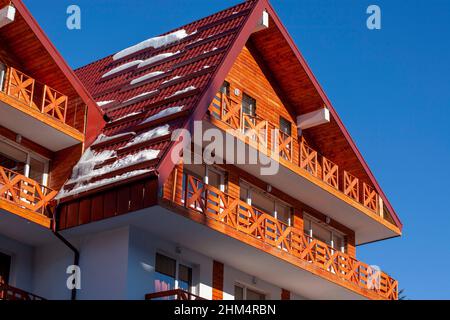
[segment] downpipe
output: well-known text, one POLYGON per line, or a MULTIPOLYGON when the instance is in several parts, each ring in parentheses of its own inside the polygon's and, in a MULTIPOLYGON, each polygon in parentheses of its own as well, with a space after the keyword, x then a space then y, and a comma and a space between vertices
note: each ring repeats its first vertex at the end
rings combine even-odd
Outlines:
MULTIPOLYGON (((57 203, 53 214, 53 220, 52 231, 55 236, 66 246, 73 252, 74 256, 74 263, 72 263, 76 266, 79 266, 80 256, 80 254, 77 248, 71 243, 62 235, 57 231, 57 227, 58 223, 57 217, 59 217, 59 203, 57 203)), ((71 300, 74 301, 77 299, 77 289, 73 288, 71 292, 71 300)))

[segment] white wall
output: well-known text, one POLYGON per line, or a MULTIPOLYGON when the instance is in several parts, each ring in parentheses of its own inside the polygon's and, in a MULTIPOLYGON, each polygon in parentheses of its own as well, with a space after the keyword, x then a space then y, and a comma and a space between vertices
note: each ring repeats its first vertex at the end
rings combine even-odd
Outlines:
MULTIPOLYGON (((126 275, 127 271, 129 228, 125 227, 118 229, 112 230, 81 237, 68 239, 79 249, 80 255, 81 283, 81 290, 77 290, 77 299, 81 300, 88 299, 126 299, 126 275)), ((35 254, 34 285, 35 293, 47 299, 58 300, 70 299, 71 293, 66 284, 69 275, 66 273, 67 267, 74 264, 74 253, 59 240, 49 245, 38 247, 35 254)))
POLYGON ((11 256, 11 268, 10 273, 9 284, 13 286, 32 293, 33 286, 32 281, 33 259, 33 255, 34 251, 32 246, 26 245, 17 241, 7 237, 0 234, 0 252, 11 256))
MULTIPOLYGON (((265 294, 267 299, 274 300, 281 300, 281 293, 282 289, 274 285, 257 278, 255 278, 251 275, 245 273, 230 266, 226 265, 224 267, 224 300, 234 300, 234 288, 236 283, 239 283, 249 288, 265 294)), ((302 297, 291 292, 291 300, 305 300, 302 297)))

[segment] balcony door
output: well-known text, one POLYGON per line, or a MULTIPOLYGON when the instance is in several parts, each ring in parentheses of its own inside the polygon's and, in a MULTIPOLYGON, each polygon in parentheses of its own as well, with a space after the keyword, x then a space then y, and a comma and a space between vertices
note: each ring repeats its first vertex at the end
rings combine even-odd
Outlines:
POLYGON ((10 271, 11 265, 11 258, 10 256, 0 252, 0 284, 8 284, 9 282, 10 271))
POLYGON ((43 185, 47 185, 48 175, 48 161, 38 155, 28 151, 13 143, 8 141, 8 142, 0 136, 0 166, 25 176, 43 185))
POLYGON ((240 196, 241 200, 246 202, 254 208, 261 213, 266 213, 276 218, 287 225, 291 225, 291 221, 292 209, 289 205, 263 191, 258 188, 253 186, 246 182, 242 181, 240 183, 240 196))
POLYGON ((311 238, 316 239, 328 245, 334 249, 345 252, 345 246, 344 235, 329 226, 319 222, 306 214, 304 214, 304 230, 307 235, 311 238))
POLYGON ((169 291, 176 289, 180 289, 187 292, 193 293, 193 287, 192 274, 193 272, 192 267, 180 262, 175 259, 169 257, 162 254, 156 253, 155 270, 155 292, 169 291))

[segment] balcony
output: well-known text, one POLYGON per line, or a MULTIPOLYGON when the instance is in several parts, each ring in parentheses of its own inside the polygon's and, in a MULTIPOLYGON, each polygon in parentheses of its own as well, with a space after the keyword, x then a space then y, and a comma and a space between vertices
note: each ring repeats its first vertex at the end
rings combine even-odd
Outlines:
POLYGON ((12 67, 6 67, 0 64, 0 106, 4 115, 0 121, 0 125, 20 134, 53 151, 57 151, 84 141, 84 128, 85 106, 70 103, 69 98, 63 94, 45 84, 39 82, 30 76, 12 67))
POLYGON ((0 166, 0 208, 15 214, 30 221, 32 221, 45 227, 50 228, 52 216, 52 213, 49 205, 58 192, 42 185, 35 181, 20 174, 0 166))
POLYGON ((11 300, 31 301, 35 301, 46 300, 43 298, 38 296, 20 289, 10 286, 6 284, 0 284, 0 300, 8 300, 13 301, 11 300))
POLYGON ((385 273, 375 270, 368 265, 351 257, 347 254, 305 234, 302 230, 286 224, 275 218, 271 215, 217 189, 190 175, 186 175, 186 184, 181 195, 174 197, 170 200, 183 207, 229 227, 241 234, 240 238, 245 235, 264 244, 265 249, 268 245, 273 250, 268 250, 278 256, 287 254, 291 257, 303 262, 295 264, 302 269, 305 262, 313 273, 333 280, 346 287, 350 284, 372 294, 381 299, 397 300, 398 294, 398 282, 385 273))
POLYGON ((188 300, 208 300, 201 297, 188 292, 181 289, 174 289, 176 290, 171 290, 158 292, 147 294, 145 296, 145 300, 183 300, 181 301, 188 300))
MULTIPOLYGON (((302 138, 298 139, 281 131, 278 126, 257 116, 251 116, 242 112, 241 104, 232 97, 219 91, 209 107, 209 115, 208 119, 210 124, 223 130, 227 133, 244 142, 251 148, 258 150, 272 161, 276 161, 281 164, 277 178, 266 181, 296 198, 353 229, 357 234, 357 244, 365 243, 397 236, 402 233, 390 218, 381 198, 375 189, 315 150, 302 138), (289 181, 298 187, 287 190, 282 181, 289 181), (361 216, 361 212, 366 214, 361 216)), ((249 166, 241 166, 243 170, 255 175, 260 175, 258 170, 249 166)))

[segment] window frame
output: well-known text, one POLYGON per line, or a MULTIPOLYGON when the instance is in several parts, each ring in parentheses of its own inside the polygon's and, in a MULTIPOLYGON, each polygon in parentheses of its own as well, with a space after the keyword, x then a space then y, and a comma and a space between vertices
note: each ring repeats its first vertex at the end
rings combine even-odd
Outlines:
POLYGON ((181 289, 179 284, 180 282, 180 275, 179 273, 180 269, 180 265, 181 265, 190 269, 191 275, 191 282, 189 286, 188 292, 193 294, 197 294, 197 288, 194 284, 194 265, 171 255, 163 252, 161 251, 156 251, 155 256, 155 270, 154 268, 155 273, 164 274, 164 273, 157 271, 156 266, 156 260, 158 255, 168 258, 175 261, 175 267, 174 288, 170 290, 177 289, 181 289))
POLYGON ((346 253, 347 251, 346 235, 342 232, 332 227, 321 222, 310 214, 304 211, 303 214, 304 232, 311 238, 316 240, 323 241, 314 236, 313 224, 315 224, 326 230, 330 233, 330 238, 329 243, 325 243, 334 249, 346 253), (334 240, 335 236, 340 237, 342 245, 338 248, 335 247, 334 240), (306 221, 309 221, 309 227, 306 226, 306 221))
POLYGON ((247 285, 241 282, 235 282, 234 287, 234 298, 236 301, 236 296, 235 291, 236 293, 236 287, 238 287, 242 289, 243 291, 243 299, 238 301, 248 301, 247 298, 247 291, 250 290, 257 294, 258 294, 264 297, 264 299, 260 301, 262 301, 269 300, 269 296, 268 293, 263 290, 261 290, 252 286, 247 285))

